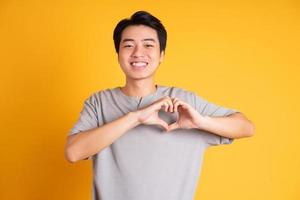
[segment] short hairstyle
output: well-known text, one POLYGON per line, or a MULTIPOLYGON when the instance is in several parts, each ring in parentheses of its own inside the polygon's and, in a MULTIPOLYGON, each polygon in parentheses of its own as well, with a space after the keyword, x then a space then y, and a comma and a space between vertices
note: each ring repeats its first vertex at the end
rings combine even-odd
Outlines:
POLYGON ((119 48, 121 40, 121 36, 124 29, 129 26, 134 25, 143 25, 147 26, 156 30, 158 36, 160 47, 160 52, 165 51, 167 38, 167 33, 165 29, 160 20, 155 17, 149 13, 145 11, 137 11, 132 15, 130 19, 122 19, 116 26, 113 33, 113 37, 115 49, 118 54, 119 52, 119 48))

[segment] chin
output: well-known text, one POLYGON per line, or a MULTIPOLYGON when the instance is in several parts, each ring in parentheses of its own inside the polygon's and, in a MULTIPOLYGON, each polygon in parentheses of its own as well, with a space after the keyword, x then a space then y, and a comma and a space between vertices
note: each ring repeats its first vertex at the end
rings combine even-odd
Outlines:
POLYGON ((126 78, 132 80, 139 80, 153 78, 153 76, 151 75, 127 75, 126 78))

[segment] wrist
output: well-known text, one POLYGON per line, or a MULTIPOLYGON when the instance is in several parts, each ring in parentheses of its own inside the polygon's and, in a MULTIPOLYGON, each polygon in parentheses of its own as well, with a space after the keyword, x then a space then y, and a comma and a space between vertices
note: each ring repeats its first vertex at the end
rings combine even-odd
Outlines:
POLYGON ((127 114, 129 118, 130 118, 133 123, 134 127, 140 125, 141 123, 139 117, 139 111, 132 111, 127 114))
POLYGON ((210 118, 209 116, 202 116, 200 117, 199 118, 199 119, 197 123, 197 128, 201 130, 206 130, 206 124, 209 122, 210 118))

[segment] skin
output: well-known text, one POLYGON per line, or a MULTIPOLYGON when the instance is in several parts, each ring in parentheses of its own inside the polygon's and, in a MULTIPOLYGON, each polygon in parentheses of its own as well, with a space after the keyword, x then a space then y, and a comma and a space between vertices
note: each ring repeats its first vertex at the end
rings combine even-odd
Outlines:
MULTIPOLYGON (((240 138, 253 136, 254 132, 254 125, 241 113, 235 113, 226 117, 214 117, 202 116, 191 106, 185 102, 176 98, 164 97, 143 108, 134 112, 130 112, 119 118, 96 128, 68 136, 65 146, 65 157, 69 162, 74 163, 80 160, 85 160, 98 153, 103 149, 111 144, 129 130, 141 124, 148 125, 156 125, 161 126, 170 135, 173 130, 182 128, 185 129, 196 129, 208 131, 212 133, 231 138, 240 138), (178 112, 179 116, 175 123, 169 125, 158 116, 159 110, 164 110, 167 112, 178 112)), ((154 75, 164 58, 164 51, 160 51, 159 41, 156 31, 149 27, 142 25, 136 25, 125 28, 122 34, 118 57, 118 61, 123 72, 126 78, 126 82, 125 86, 121 87, 121 91, 128 96, 133 96, 142 98, 156 91, 156 86, 154 80, 154 75), (131 65, 134 63, 148 63, 145 68, 131 65)))
POLYGON ((155 92, 156 89, 154 81, 154 75, 160 64, 164 58, 164 51, 160 52, 159 40, 157 34, 155 30, 149 27, 142 25, 136 26, 130 26, 124 29, 122 33, 118 56, 118 61, 123 72, 126 77, 126 82, 125 86, 120 89, 128 96, 133 96, 142 97, 155 92), (135 61, 144 61, 148 63, 147 67, 142 70, 136 70, 132 67, 130 63, 135 61))
MULTIPOLYGON (((159 65, 163 60, 164 56, 164 52, 160 50, 159 42, 157 34, 155 30, 149 27, 142 25, 135 26, 130 26, 125 29, 122 34, 118 57, 119 63, 126 77, 126 85, 121 89, 127 96, 133 96, 142 97, 155 91, 154 75, 159 65), (145 70, 138 71, 133 69, 130 63, 134 61, 145 61, 149 63, 145 70)), ((185 102, 175 98, 167 98, 162 99, 143 109, 137 111, 139 118, 139 123, 148 125, 155 124, 162 126, 166 131, 170 131, 181 128, 186 129, 190 129, 195 128, 210 131, 217 134, 233 138, 239 138, 252 136, 254 132, 254 125, 241 113, 236 113, 224 118, 219 118, 203 117, 191 106, 185 102), (163 109, 167 112, 178 112, 179 116, 178 121, 173 124, 169 125, 158 117, 158 113, 160 109, 163 109)))

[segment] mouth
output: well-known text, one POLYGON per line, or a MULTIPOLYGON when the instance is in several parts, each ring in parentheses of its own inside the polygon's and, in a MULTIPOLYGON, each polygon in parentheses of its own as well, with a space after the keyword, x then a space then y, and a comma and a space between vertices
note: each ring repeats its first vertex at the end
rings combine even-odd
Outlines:
POLYGON ((137 61, 135 62, 130 62, 130 65, 135 68, 143 68, 147 66, 148 64, 148 62, 141 61, 137 61))

